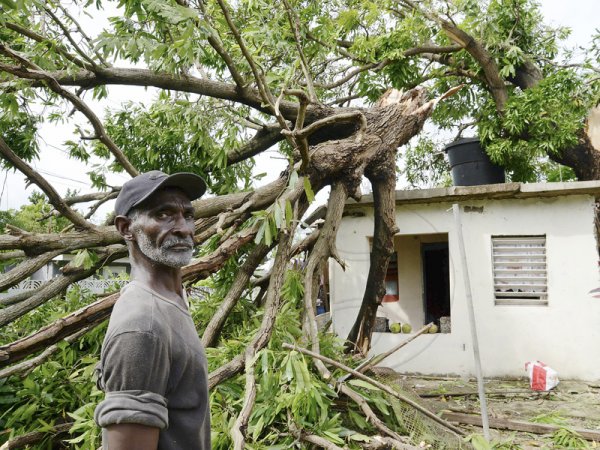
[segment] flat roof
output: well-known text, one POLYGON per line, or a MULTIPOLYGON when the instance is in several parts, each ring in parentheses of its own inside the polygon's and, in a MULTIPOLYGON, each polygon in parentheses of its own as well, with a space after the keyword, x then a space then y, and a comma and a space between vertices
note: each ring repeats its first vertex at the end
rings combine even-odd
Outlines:
MULTIPOLYGON (((596 198, 600 198, 600 180, 587 181, 540 183, 507 183, 470 186, 456 186, 428 189, 396 190, 396 204, 409 204, 449 202, 491 199, 513 199, 551 197, 574 195, 590 195, 596 198)), ((359 202, 349 199, 346 205, 363 205, 373 203, 373 194, 364 195, 359 202)))

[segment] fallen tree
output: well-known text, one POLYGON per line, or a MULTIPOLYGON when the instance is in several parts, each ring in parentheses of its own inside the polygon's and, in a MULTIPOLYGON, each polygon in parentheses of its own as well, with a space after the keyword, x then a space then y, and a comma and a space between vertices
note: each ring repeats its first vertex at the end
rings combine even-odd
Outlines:
MULTIPOLYGON (((62 391, 63 410, 75 419, 73 445, 95 446, 99 437, 90 416, 99 394, 90 383, 104 325, 119 293, 97 298, 72 288, 76 282, 95 275, 111 262, 127 253, 110 220, 90 219, 100 206, 116 197, 120 187, 109 184, 104 170, 134 175, 147 170, 192 171, 205 177, 212 195, 195 201, 197 257, 183 270, 186 288, 209 284, 212 294, 194 304, 195 319, 211 357, 210 383, 217 431, 216 448, 243 448, 249 441, 285 445, 297 439, 319 445, 377 448, 406 446, 401 416, 385 414, 393 405, 380 394, 368 400, 363 387, 343 383, 340 392, 352 402, 351 413, 338 416, 340 398, 327 385, 333 371, 317 358, 311 365, 298 355, 281 351, 282 342, 306 343, 313 352, 340 356, 341 346, 317 332, 314 307, 318 290, 318 277, 327 261, 345 266, 335 248, 336 234, 347 198, 360 199, 363 179, 370 181, 375 199, 372 262, 360 312, 345 345, 348 351, 366 354, 370 349, 375 314, 385 291, 384 279, 396 232, 394 195, 399 149, 415 137, 432 114, 463 127, 465 98, 479 96, 480 127, 488 141, 499 136, 506 141, 515 140, 505 120, 517 100, 514 86, 533 92, 545 79, 558 76, 545 60, 541 76, 522 53, 537 49, 547 57, 538 28, 527 26, 539 47, 512 40, 510 26, 503 27, 508 42, 524 48, 513 72, 495 62, 501 52, 509 53, 493 35, 489 44, 475 39, 476 31, 445 16, 462 14, 453 7, 443 15, 435 2, 372 3, 372 9, 319 3, 269 2, 124 1, 102 30, 83 25, 85 13, 101 17, 103 3, 72 5, 19 1, 3 0, 0 34, 0 153, 3 167, 17 170, 43 193, 52 210, 36 218, 43 222, 57 216, 69 225, 45 233, 8 224, 0 242, 2 261, 11 267, 0 276, 0 290, 10 289, 62 254, 73 258, 60 274, 33 290, 9 294, 0 300, 0 324, 5 332, 0 351, 0 368, 7 378, 7 409, 0 417, 13 436, 42 421, 62 420, 43 402, 30 407, 26 399, 43 399, 50 386, 62 391), (68 122, 76 137, 63 141, 62 150, 85 164, 100 160, 88 173, 98 192, 62 196, 35 165, 45 122, 68 122), (288 165, 271 181, 252 190, 253 157, 275 148, 288 165), (113 86, 151 88, 152 102, 125 103, 102 114, 96 101, 110 95, 113 86), (326 212, 317 225, 305 215, 316 193, 329 190, 326 212), (69 395, 55 382, 68 376, 81 382, 81 391, 69 395), (274 392, 285 392, 276 411, 261 409, 274 392), (304 263, 300 272, 290 263, 302 253, 304 263), (319 381, 307 374, 309 366, 319 372, 319 381), (265 261, 273 262, 268 274, 263 273, 265 261), (78 208, 92 202, 85 214, 78 208)), ((570 129, 559 157, 571 161, 576 173, 594 158, 568 158, 573 140, 584 127, 570 129)), ((583 88, 577 91, 582 104, 569 116, 573 121, 595 98, 583 88)), ((520 130, 518 138, 542 139, 531 130, 520 130)), ((587 73, 575 73, 577 87, 585 84, 587 73)), ((531 16, 531 4, 513 7, 531 16)), ((513 154, 498 152, 498 159, 517 160, 513 154)), ((489 11, 501 14, 494 1, 489 11)), ((597 176, 581 172, 581 179, 597 176)))

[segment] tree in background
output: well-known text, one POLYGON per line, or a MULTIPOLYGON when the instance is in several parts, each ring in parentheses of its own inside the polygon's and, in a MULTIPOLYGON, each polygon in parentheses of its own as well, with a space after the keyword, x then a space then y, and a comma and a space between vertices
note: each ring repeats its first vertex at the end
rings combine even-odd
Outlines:
MULTIPOLYGON (((559 39, 567 33, 544 26, 536 3, 526 0, 384 1, 268 1, 122 0, 103 31, 82 26, 82 16, 102 16, 116 5, 101 1, 80 3, 1 0, 0 25, 0 151, 4 168, 17 168, 44 193, 58 216, 72 224, 61 232, 12 228, 0 240, 0 250, 19 254, 23 261, 0 279, 1 291, 28 277, 37 266, 65 253, 93 254, 86 265, 68 264, 60 275, 37 290, 3 299, 0 326, 14 330, 17 324, 61 298, 69 286, 126 254, 126 248, 110 222, 95 224, 89 218, 100 205, 116 196, 120 187, 107 185, 106 172, 124 172, 131 176, 152 169, 195 172, 205 178, 213 195, 195 202, 197 258, 184 270, 187 287, 209 282, 216 292, 197 313, 205 346, 214 349, 210 378, 214 400, 230 406, 219 411, 223 429, 229 429, 236 449, 248 442, 278 442, 272 431, 276 419, 257 406, 257 376, 264 393, 302 377, 296 396, 306 398, 305 366, 296 357, 274 357, 284 340, 306 344, 316 353, 335 351, 318 333, 314 313, 319 272, 329 258, 344 266, 335 248, 335 236, 347 198, 360 199, 363 176, 370 181, 374 198, 374 224, 371 266, 360 312, 347 341, 347 350, 367 354, 377 308, 385 292, 384 279, 393 246, 398 149, 418 135, 429 116, 438 127, 456 132, 475 127, 492 159, 506 166, 514 180, 531 180, 558 167, 548 160, 568 166, 579 179, 598 179, 600 161, 585 134, 585 118, 598 99, 598 46, 592 45, 585 61, 575 64, 558 61, 559 39), (98 192, 63 198, 31 164, 38 157, 41 122, 69 124, 77 138, 65 139, 64 149, 73 157, 91 165, 89 175, 98 192), (254 156, 276 150, 289 164, 276 180, 251 190, 254 156), (98 112, 95 101, 110 97, 112 85, 149 87, 147 103, 120 99, 121 106, 98 112), (306 212, 315 194, 329 186, 328 206, 307 217, 306 212), (235 385, 243 402, 231 405, 231 384, 244 372, 244 383, 235 385), (289 261, 303 251, 306 256, 302 270, 289 272, 289 261), (286 333, 278 329, 278 317, 285 316, 295 329, 286 333), (85 216, 72 208, 75 204, 95 202, 85 216), (280 380, 269 379, 266 374, 276 365, 284 372, 280 380), (266 275, 261 266, 270 254, 274 263, 266 275)), ((105 321, 118 294, 78 303, 79 308, 42 322, 26 336, 16 336, 0 348, 0 367, 20 364, 31 355, 105 321)), ((301 405, 295 396, 291 414, 282 416, 294 439, 307 439, 304 429, 326 436, 330 443, 348 444, 336 421, 314 411, 327 411, 318 390, 311 389, 313 405, 301 405), (302 408, 309 408, 317 426, 300 420, 302 408)), ((370 422, 354 420, 396 443, 402 438, 379 420, 354 387, 343 383, 341 391, 370 422)), ((409 154, 405 166, 415 178, 436 147, 425 140, 409 154)), ((318 361, 314 366, 325 381, 333 374, 318 361)))

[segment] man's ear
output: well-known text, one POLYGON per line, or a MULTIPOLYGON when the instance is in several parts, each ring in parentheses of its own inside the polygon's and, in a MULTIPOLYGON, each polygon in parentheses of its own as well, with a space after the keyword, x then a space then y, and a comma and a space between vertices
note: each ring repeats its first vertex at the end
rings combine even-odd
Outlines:
POLYGON ((126 216, 119 215, 115 217, 114 223, 117 230, 126 241, 134 241, 133 234, 131 228, 132 220, 126 216))

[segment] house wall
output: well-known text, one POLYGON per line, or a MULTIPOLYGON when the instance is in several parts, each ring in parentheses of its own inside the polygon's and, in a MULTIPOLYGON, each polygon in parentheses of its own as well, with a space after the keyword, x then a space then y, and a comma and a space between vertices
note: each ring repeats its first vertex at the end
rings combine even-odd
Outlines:
MULTIPOLYGON (((560 377, 594 380, 600 379, 600 328, 597 321, 600 316, 600 300, 589 295, 589 291, 600 285, 594 226, 594 200, 592 196, 576 195, 538 199, 513 199, 462 202, 473 212, 461 212, 484 376, 524 376, 524 362, 534 359, 541 360, 558 371, 560 377), (491 248, 491 235, 537 235, 546 234, 548 282, 548 306, 496 306, 494 302, 491 248)), ((456 232, 450 203, 400 205, 397 209, 397 223, 400 229, 396 242, 399 258, 399 274, 402 266, 413 268, 414 280, 399 280, 409 298, 403 310, 415 332, 423 321, 417 310, 422 282, 415 272, 415 261, 402 260, 402 245, 414 247, 417 243, 412 235, 441 234, 447 233, 450 257, 451 333, 423 335, 387 359, 383 364, 402 372, 474 375, 474 365, 463 278, 456 232)), ((334 331, 345 338, 354 322, 361 302, 369 267, 369 239, 372 235, 373 219, 371 211, 365 206, 365 217, 344 217, 337 236, 338 251, 348 265, 345 272, 333 263, 330 267, 331 307, 334 331)), ((405 340, 407 335, 374 332, 372 353, 380 353, 405 340)), ((413 249, 408 254, 421 254, 413 249)))

